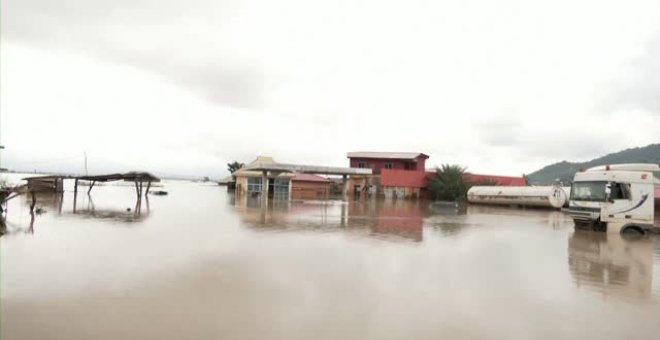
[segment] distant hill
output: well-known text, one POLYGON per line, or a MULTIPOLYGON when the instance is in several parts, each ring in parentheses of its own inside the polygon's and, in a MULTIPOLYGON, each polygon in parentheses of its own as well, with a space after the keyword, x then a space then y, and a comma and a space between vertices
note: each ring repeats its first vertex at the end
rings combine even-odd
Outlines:
POLYGON ((557 178, 564 183, 572 182, 574 175, 580 168, 585 169, 592 167, 601 165, 625 163, 653 163, 660 164, 660 143, 658 144, 653 144, 643 147, 633 148, 614 153, 585 162, 572 162, 564 161, 547 166, 528 175, 528 180, 530 184, 553 184, 557 178))

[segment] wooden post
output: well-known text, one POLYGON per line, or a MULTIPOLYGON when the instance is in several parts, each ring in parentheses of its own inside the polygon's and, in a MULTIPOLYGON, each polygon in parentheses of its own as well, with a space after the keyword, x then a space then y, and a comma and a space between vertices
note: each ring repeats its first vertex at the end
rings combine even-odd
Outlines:
POLYGON ((61 191, 58 195, 57 201, 58 207, 58 212, 61 216, 62 213, 63 205, 63 199, 64 193, 62 192, 61 191))
POLYGON ((260 222, 262 225, 266 223, 267 217, 267 197, 266 200, 262 200, 260 210, 260 222))
POLYGON ((134 183, 135 184, 136 194, 138 199, 140 198, 140 194, 139 190, 138 183, 136 180, 134 183))
POLYGON ((78 181, 80 181, 76 178, 74 182, 74 194, 73 209, 73 213, 76 213, 77 203, 77 195, 78 181))
POLYGON ((87 194, 88 192, 88 196, 89 195, 92 189, 95 184, 95 182, 97 181, 93 180, 89 188, 87 194))
POLYGON ((136 203, 133 214, 135 216, 133 217, 138 217, 140 214, 141 202, 138 200, 136 203))
POLYGON ((31 218, 30 220, 30 224, 28 229, 27 232, 31 234, 34 234, 34 228, 35 214, 33 210, 31 210, 30 213, 31 218))
POLYGON ((137 213, 138 217, 141 212, 141 204, 143 189, 143 183, 140 179, 139 186, 139 188, 137 204, 136 205, 136 215, 137 213))
POLYGON ((342 175, 342 200, 347 200, 348 196, 348 182, 347 175, 343 174, 345 175, 342 175))
POLYGON ((145 193, 145 197, 149 194, 151 183, 151 181, 148 181, 147 187, 145 193))
POLYGON ((342 203, 341 206, 341 218, 340 223, 341 227, 345 227, 346 226, 347 218, 346 214, 347 210, 346 204, 342 203))
POLYGON ((264 201, 265 202, 268 198, 269 190, 268 175, 268 171, 264 170, 263 172, 262 170, 262 191, 261 189, 262 195, 262 201, 264 201))
POLYGON ((34 191, 32 189, 30 192, 32 201, 30 207, 31 212, 33 211, 35 206, 36 206, 36 196, 34 191))

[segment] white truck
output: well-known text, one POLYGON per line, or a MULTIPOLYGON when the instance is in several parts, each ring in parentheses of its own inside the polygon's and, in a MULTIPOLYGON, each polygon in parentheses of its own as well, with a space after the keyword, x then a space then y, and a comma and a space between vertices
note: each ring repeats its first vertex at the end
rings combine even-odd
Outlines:
POLYGON ((574 221, 576 229, 587 229, 612 233, 630 233, 645 234, 649 232, 658 232, 660 228, 660 216, 656 215, 656 206, 660 197, 660 166, 656 164, 617 164, 596 167, 576 173, 570 192, 568 213, 574 221))

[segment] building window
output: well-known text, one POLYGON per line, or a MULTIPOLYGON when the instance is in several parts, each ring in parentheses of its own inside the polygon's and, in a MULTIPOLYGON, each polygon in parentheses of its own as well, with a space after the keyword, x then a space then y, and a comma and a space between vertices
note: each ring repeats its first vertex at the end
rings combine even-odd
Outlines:
POLYGON ((261 193, 262 191, 262 178, 260 177, 249 177, 247 178, 248 182, 247 187, 247 192, 248 194, 255 193, 261 193))
POLYGON ((384 168, 387 169, 391 169, 393 168, 393 164, 391 163, 384 163, 384 168))
POLYGON ((276 199, 288 199, 290 182, 288 178, 279 178, 274 180, 274 189, 273 198, 276 199))
POLYGON ((357 167, 360 168, 364 168, 366 167, 365 162, 361 161, 359 163, 358 161, 357 167))

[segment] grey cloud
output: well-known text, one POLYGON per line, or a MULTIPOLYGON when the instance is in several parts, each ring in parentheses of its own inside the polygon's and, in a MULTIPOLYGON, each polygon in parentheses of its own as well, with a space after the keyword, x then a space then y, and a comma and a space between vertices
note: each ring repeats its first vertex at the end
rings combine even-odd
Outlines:
POLYGON ((610 98, 605 100, 606 106, 605 110, 612 111, 619 109, 640 109, 648 111, 656 115, 660 115, 660 35, 646 45, 645 52, 630 65, 630 68, 624 71, 627 76, 619 78, 612 87, 610 93, 610 98))
POLYGON ((619 146, 603 143, 604 136, 597 134, 588 134, 588 137, 577 135, 572 137, 563 133, 561 137, 548 135, 525 138, 519 150, 519 155, 531 158, 546 159, 553 159, 557 161, 565 160, 572 161, 584 161, 592 159, 623 148, 619 146))
POLYGON ((112 61, 121 62, 154 73, 177 85, 187 87, 203 98, 212 102, 236 107, 257 108, 262 105, 262 92, 263 74, 259 67, 245 62, 222 56, 217 56, 215 60, 192 61, 171 56, 159 59, 156 55, 157 51, 131 53, 130 51, 113 51, 109 57, 112 61))
POLYGON ((613 143, 609 137, 609 132, 596 129, 585 129, 579 126, 558 126, 554 128, 550 125, 542 129, 526 126, 514 117, 506 117, 502 116, 481 121, 472 124, 480 141, 485 145, 495 148, 501 148, 510 152, 512 158, 529 159, 585 160, 600 156, 622 147, 613 143))
POLYGON ((484 121, 480 121, 476 123, 473 123, 473 127, 476 129, 478 138, 486 144, 494 146, 513 146, 518 142, 521 126, 520 122, 519 122, 513 118, 507 117, 500 117, 496 118, 490 118, 484 121))
POLYGON ((128 0, 102 1, 70 0, 66 1, 44 0, 3 0, 2 17, 2 27, 3 39, 40 48, 55 49, 85 54, 109 62, 125 64, 160 76, 170 82, 187 88, 209 101, 229 106, 254 108, 261 106, 264 75, 258 63, 222 49, 223 42, 221 38, 199 38, 194 31, 183 31, 187 26, 180 22, 196 22, 218 32, 209 36, 220 37, 223 29, 222 23, 238 6, 235 1, 215 1, 195 0, 164 4, 160 1, 152 0, 132 1, 128 0))

